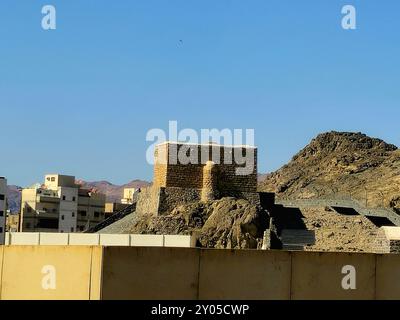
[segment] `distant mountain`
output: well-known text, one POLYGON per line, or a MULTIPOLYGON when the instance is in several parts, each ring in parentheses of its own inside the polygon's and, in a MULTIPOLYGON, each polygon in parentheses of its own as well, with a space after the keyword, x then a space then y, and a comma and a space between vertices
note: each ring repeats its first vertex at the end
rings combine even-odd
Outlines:
POLYGON ((20 210, 21 192, 22 188, 18 186, 10 185, 7 188, 7 189, 8 209, 11 210, 12 213, 18 213, 20 210))
MULTIPOLYGON (((119 202, 123 195, 123 188, 142 188, 150 185, 150 183, 146 181, 138 180, 134 180, 126 184, 122 185, 115 185, 107 181, 87 182, 83 180, 78 180, 75 182, 83 187, 81 188, 90 189, 94 189, 99 192, 105 194, 108 202, 119 202)), ((7 199, 8 197, 8 206, 9 210, 13 213, 17 213, 20 211, 21 193, 22 188, 18 186, 10 185, 8 187, 7 199)))

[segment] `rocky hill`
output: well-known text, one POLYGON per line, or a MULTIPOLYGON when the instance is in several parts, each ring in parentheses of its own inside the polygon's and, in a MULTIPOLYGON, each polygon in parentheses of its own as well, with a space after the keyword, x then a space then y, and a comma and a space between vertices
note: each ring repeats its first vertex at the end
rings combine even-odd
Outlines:
POLYGON ((278 198, 296 198, 300 199, 321 197, 332 198, 353 198, 370 207, 377 207, 382 206, 400 209, 400 151, 396 146, 375 138, 371 138, 362 133, 340 132, 335 131, 321 134, 311 141, 307 146, 294 156, 290 162, 277 171, 267 175, 259 185, 260 191, 276 192, 278 198))

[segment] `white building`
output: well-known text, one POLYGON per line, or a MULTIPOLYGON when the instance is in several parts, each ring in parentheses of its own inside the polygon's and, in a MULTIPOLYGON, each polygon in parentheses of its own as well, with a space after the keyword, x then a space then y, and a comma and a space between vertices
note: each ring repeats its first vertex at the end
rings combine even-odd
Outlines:
POLYGON ((6 196, 7 192, 7 181, 4 177, 0 177, 0 245, 4 245, 5 243, 6 220, 7 212, 7 200, 6 196))
POLYGON ((63 233, 74 232, 80 232, 86 229, 94 226, 104 220, 105 202, 105 195, 84 189, 75 183, 75 177, 55 174, 50 175, 46 175, 44 185, 34 186, 22 190, 20 230, 24 232, 59 232, 63 233))

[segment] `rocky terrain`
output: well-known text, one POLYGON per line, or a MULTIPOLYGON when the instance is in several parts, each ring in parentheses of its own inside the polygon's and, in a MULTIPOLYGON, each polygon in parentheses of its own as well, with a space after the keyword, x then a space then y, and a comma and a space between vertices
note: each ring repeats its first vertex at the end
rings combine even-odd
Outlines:
POLYGON ((306 228, 309 230, 314 230, 316 243, 312 246, 306 247, 305 250, 310 251, 334 251, 338 252, 342 251, 349 252, 373 252, 374 246, 374 240, 378 233, 379 228, 364 216, 348 216, 339 214, 327 208, 300 208, 306 228))
POLYGON ((193 232, 197 233, 200 246, 212 248, 251 248, 255 249, 261 247, 262 243, 263 234, 269 223, 269 216, 267 212, 245 200, 230 198, 222 198, 222 199, 205 203, 193 203, 177 207, 170 214, 163 216, 156 216, 149 214, 131 214, 104 229, 99 232, 104 233, 127 233, 150 234, 190 234, 193 232))
POLYGON ((327 132, 319 135, 308 145, 293 157, 289 163, 277 171, 267 175, 259 185, 260 191, 276 192, 278 198, 299 199, 323 197, 330 198, 352 198, 369 207, 389 207, 400 209, 400 149, 379 139, 369 137, 361 133, 339 132, 327 132))

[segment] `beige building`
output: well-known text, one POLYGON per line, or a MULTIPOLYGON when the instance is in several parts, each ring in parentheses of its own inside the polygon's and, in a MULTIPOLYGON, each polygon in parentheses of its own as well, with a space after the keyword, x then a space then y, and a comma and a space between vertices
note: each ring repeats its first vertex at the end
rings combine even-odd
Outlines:
POLYGON ((20 228, 19 227, 19 219, 20 215, 18 214, 13 214, 7 213, 6 224, 6 231, 9 232, 18 232, 20 228))
POLYGON ((75 184, 75 177, 55 174, 50 175, 46 175, 44 185, 27 188, 22 190, 20 231, 27 232, 81 232, 95 225, 104 220, 105 202, 105 195, 89 191, 91 190, 82 189, 79 185, 75 184))
POLYGON ((6 223, 7 205, 7 196, 6 198, 7 190, 7 181, 4 177, 0 177, 0 245, 3 245, 5 242, 6 223))
POLYGON ((132 204, 133 202, 133 195, 135 194, 136 190, 136 188, 124 188, 123 197, 121 200, 121 203, 124 204, 132 204))

